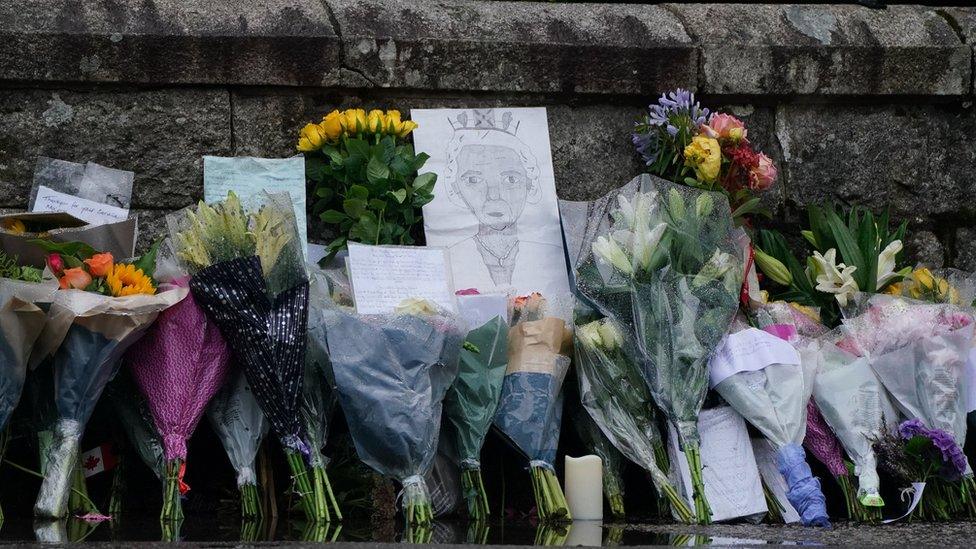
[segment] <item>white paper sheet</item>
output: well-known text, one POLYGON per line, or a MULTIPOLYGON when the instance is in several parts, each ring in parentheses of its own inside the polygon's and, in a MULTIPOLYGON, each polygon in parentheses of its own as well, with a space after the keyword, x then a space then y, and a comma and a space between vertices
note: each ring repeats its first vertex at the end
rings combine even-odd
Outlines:
POLYGON ((424 207, 425 234, 428 245, 450 248, 454 279, 458 288, 475 288, 482 292, 495 290, 510 291, 522 295, 537 291, 548 297, 568 294, 569 288, 561 234, 545 108, 495 108, 491 109, 427 109, 411 111, 411 118, 420 125, 413 133, 415 150, 431 155, 423 170, 437 174, 433 201, 424 207))
POLYGON ((32 212, 66 212, 90 224, 99 225, 124 221, 128 218, 129 209, 118 207, 59 192, 42 185, 38 187, 32 212))
POLYGON ((251 157, 228 157, 204 156, 204 201, 208 203, 223 200, 229 191, 234 191, 245 205, 264 191, 271 193, 288 192, 293 203, 296 222, 300 236, 303 242, 303 254, 308 259, 307 236, 305 164, 302 156, 280 159, 274 159, 251 157))
MULTIPOLYGON (((701 438, 701 457, 705 492, 712 511, 712 520, 717 522, 767 512, 768 510, 750 440, 744 419, 730 407, 723 406, 701 411, 698 424, 701 438)), ((694 505, 690 471, 685 456, 679 449, 675 428, 669 428, 669 445, 672 467, 677 463, 680 473, 680 482, 686 499, 693 510, 694 505)))
POLYGON ((447 250, 439 248, 403 246, 372 246, 349 242, 348 251, 348 262, 356 309, 361 314, 389 314, 405 299, 426 299, 453 313, 457 310, 449 275, 447 250))
POLYGON ((786 496, 788 486, 785 479, 778 469, 775 447, 765 438, 754 438, 752 442, 753 450, 757 465, 762 479, 769 488, 783 510, 782 514, 785 524, 800 523, 799 515, 786 496))
POLYGON ((776 336, 752 327, 727 335, 719 345, 709 363, 710 387, 713 388, 725 379, 739 372, 760 370, 772 364, 789 364, 800 365, 800 355, 792 345, 776 336))

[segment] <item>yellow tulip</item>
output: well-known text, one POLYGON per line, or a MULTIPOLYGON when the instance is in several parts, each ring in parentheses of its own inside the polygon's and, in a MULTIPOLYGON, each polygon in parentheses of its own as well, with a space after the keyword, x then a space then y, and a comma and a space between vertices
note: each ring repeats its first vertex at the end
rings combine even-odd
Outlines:
POLYGON ((321 126, 327 140, 331 143, 336 143, 343 133, 342 116, 338 110, 334 110, 323 118, 323 120, 320 125, 321 126))
POLYGON ((298 151, 308 152, 317 150, 321 148, 326 138, 322 127, 317 124, 310 123, 303 127, 300 133, 300 137, 297 146, 298 151))
POLYGON ((8 231, 15 234, 22 234, 26 232, 26 227, 22 220, 14 218, 9 218, 3 221, 3 228, 8 231))
POLYGON ((722 158, 720 145, 718 140, 700 134, 692 139, 692 143, 684 148, 685 165, 693 168, 699 180, 705 183, 714 183, 717 179, 720 171, 722 158))
POLYGON ((385 116, 383 111, 374 109, 370 111, 367 117, 367 121, 366 128, 369 133, 381 133, 385 126, 385 116))
POLYGON ((410 134, 410 133, 419 126, 413 121, 408 120, 402 123, 402 128, 398 135, 399 137, 403 138, 410 134))

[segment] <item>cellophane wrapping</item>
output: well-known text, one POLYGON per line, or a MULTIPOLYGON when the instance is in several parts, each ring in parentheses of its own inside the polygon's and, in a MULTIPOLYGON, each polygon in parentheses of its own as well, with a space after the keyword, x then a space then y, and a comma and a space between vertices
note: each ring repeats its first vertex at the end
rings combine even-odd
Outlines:
POLYGON ((24 387, 29 359, 35 343, 44 326, 46 313, 40 305, 49 303, 58 287, 56 282, 35 283, 9 279, 0 279, 0 364, 4 365, 0 372, 0 430, 6 429, 8 421, 19 402, 24 387))
POLYGON ((41 486, 35 506, 35 514, 44 517, 64 517, 67 512, 67 503, 78 454, 80 439, 86 424, 105 386, 114 375, 126 350, 142 336, 160 312, 182 300, 188 294, 185 289, 178 288, 151 295, 113 297, 77 290, 59 290, 55 294, 31 361, 38 362, 51 356, 55 385, 55 402, 59 418, 54 425, 53 442, 48 452, 46 476, 41 486))
POLYGON ((430 496, 423 476, 430 471, 438 445, 443 402, 448 389, 457 375, 459 354, 465 333, 457 317, 443 311, 424 313, 397 313, 386 315, 360 315, 336 304, 326 324, 327 341, 340 402, 360 459, 380 474, 397 479, 403 484, 402 501, 405 509, 411 509, 416 505, 430 505, 430 496))
POLYGON ((231 373, 227 381, 210 402, 207 411, 207 417, 221 442, 236 473, 238 487, 257 484, 257 477, 255 469, 255 460, 262 441, 270 428, 266 417, 249 386, 243 372, 238 371, 231 373))

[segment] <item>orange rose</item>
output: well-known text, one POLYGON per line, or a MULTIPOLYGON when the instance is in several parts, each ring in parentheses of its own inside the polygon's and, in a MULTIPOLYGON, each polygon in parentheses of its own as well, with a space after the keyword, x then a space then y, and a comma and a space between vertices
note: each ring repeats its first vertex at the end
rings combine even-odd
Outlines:
POLYGON ((90 274, 81 267, 65 269, 64 274, 59 281, 60 289, 77 289, 84 290, 92 282, 92 278, 90 274))
POLYGON ((106 275, 111 269, 114 263, 114 259, 110 252, 96 254, 89 258, 84 260, 84 263, 88 265, 88 269, 91 275, 95 277, 101 277, 106 275))

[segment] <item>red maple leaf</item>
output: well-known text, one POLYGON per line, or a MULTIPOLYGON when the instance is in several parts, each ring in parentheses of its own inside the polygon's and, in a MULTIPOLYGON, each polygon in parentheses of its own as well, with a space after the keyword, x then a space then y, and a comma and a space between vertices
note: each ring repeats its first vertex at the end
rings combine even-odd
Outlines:
POLYGON ((101 461, 101 459, 93 455, 89 455, 86 459, 83 465, 86 470, 93 470, 101 461))

